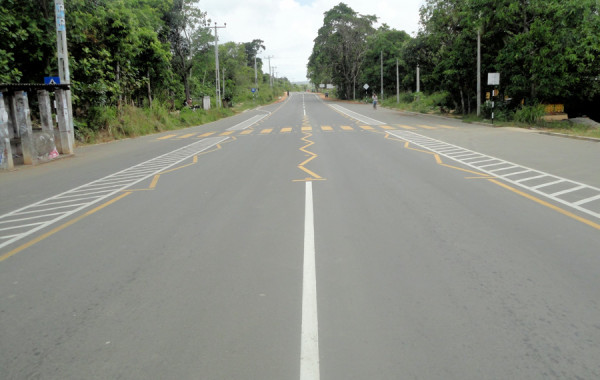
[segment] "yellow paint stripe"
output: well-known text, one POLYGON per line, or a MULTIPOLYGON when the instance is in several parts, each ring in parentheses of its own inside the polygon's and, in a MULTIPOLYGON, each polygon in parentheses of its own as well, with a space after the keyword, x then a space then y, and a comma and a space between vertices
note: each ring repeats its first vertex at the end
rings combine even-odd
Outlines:
POLYGON ((169 139, 178 135, 174 134, 170 134, 159 138, 157 139, 159 140, 164 140, 169 139))
POLYGON ((24 244, 1 256, 0 257, 0 262, 1 262, 28 248, 53 235, 85 218, 106 207, 118 201, 133 193, 131 192, 126 192, 107 202, 79 216, 75 218, 28 242, 24 244))
POLYGON ((158 174, 154 176, 152 181, 150 185, 149 184, 149 189, 154 189, 156 186, 160 177, 160 174, 158 174))
POLYGON ((322 177, 321 177, 315 173, 304 167, 300 165, 297 167, 302 170, 308 174, 312 177, 316 179, 322 179, 322 177))
POLYGON ((191 134, 186 134, 178 137, 178 139, 185 139, 191 137, 195 135, 195 133, 189 133, 191 134))
POLYGON ((341 129, 346 131, 350 131, 355 130, 350 126, 341 126, 341 129))
POLYGON ((272 129, 264 129, 259 133, 264 134, 268 134, 272 132, 274 130, 272 129))
POLYGON ((396 125, 399 127, 403 129, 412 130, 418 129, 416 128, 411 126, 405 125, 396 125))
POLYGON ((370 126, 361 126, 359 127, 365 130, 373 130, 374 128, 370 126))
POLYGON ((200 138, 207 137, 212 135, 216 133, 217 132, 209 132, 202 134, 198 136, 200 138))
POLYGON ((239 133, 242 135, 247 135, 252 133, 254 131, 252 130, 243 130, 243 131, 239 133))
POLYGON ((300 129, 303 131, 312 131, 312 127, 308 126, 304 126, 300 129))
POLYGON ((448 129, 458 129, 458 127, 455 127, 441 124, 437 124, 438 127, 448 129))
POLYGON ((222 136, 228 136, 233 134, 235 132, 233 131, 227 131, 223 132, 219 135, 222 136))
POLYGON ((395 128, 390 126, 384 125, 380 127, 383 129, 386 130, 395 130, 395 128))
MULTIPOLYGON (((493 178, 489 178, 489 176, 485 174, 449 165, 443 163, 439 155, 429 151, 426 151, 410 147, 410 144, 407 140, 404 147, 412 150, 434 155, 436 162, 442 166, 477 175, 479 179, 486 179, 491 182, 508 190, 562 214, 587 225, 600 231, 600 224, 594 222, 590 220, 586 219, 552 204, 536 197, 514 188, 493 178)), ((389 137, 389 133, 385 138, 398 141, 404 141, 389 137)), ((472 177, 467 177, 467 179, 472 179, 472 177)))
POLYGON ((536 197, 514 188, 506 184, 494 179, 488 179, 489 181, 502 187, 526 198, 560 213, 594 228, 600 231, 600 224, 593 222, 554 205, 536 197))
POLYGON ((420 128, 432 130, 437 128, 428 125, 424 125, 418 124, 420 125, 416 125, 420 128))
POLYGON ((333 128, 330 126, 321 126, 321 130, 324 131, 333 131, 333 128))
POLYGON ((288 133, 292 131, 292 128, 288 127, 284 127, 286 128, 282 128, 280 132, 283 133, 288 133))

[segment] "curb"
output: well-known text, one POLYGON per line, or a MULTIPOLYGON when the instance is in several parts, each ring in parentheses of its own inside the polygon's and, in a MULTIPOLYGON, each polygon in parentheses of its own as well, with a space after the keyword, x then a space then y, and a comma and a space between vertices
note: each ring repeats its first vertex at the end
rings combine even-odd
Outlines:
POLYGON ((545 135, 574 139, 587 141, 596 142, 600 142, 600 138, 587 137, 583 136, 569 135, 560 133, 552 132, 541 131, 537 131, 537 133, 545 135))

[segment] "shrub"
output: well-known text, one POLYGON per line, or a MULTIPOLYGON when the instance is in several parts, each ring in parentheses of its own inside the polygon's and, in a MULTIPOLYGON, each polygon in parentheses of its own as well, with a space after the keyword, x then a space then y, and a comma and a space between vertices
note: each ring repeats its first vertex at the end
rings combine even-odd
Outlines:
POLYGON ((539 104, 529 106, 523 106, 515 112, 514 117, 515 121, 531 124, 535 124, 544 116, 545 112, 544 106, 539 104))

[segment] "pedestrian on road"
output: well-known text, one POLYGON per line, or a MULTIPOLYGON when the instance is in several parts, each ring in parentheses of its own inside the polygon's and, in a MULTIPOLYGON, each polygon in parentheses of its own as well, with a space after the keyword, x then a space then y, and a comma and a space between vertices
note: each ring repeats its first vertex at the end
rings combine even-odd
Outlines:
POLYGON ((376 109, 377 107, 377 101, 378 99, 376 94, 373 94, 372 98, 373 100, 373 108, 376 109))

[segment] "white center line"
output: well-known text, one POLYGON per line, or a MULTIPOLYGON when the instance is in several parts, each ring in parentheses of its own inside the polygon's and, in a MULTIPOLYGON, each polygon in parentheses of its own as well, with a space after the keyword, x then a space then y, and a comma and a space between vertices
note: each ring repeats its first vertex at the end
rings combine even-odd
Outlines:
POLYGON ((306 185, 305 212, 304 253, 303 276, 302 311, 301 344, 300 380, 319 380, 320 376, 319 363, 317 300, 316 275, 315 260, 314 220, 312 182, 308 181, 306 185))

